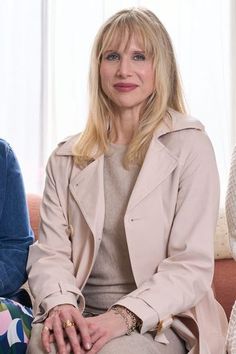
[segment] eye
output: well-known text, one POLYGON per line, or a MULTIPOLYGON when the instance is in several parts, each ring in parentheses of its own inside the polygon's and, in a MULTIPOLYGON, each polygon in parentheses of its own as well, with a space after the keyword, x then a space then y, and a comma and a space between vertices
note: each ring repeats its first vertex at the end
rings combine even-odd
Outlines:
POLYGON ((146 59, 144 54, 140 53, 137 53, 133 55, 133 59, 136 61, 144 61, 146 59))
POLYGON ((114 52, 107 54, 105 57, 106 60, 111 61, 115 61, 120 59, 120 57, 118 53, 114 52))

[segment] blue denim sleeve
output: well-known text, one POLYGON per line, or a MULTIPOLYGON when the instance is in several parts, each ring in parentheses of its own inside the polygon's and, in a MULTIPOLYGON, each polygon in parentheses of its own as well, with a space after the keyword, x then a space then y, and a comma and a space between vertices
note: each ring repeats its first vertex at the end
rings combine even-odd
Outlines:
POLYGON ((29 222, 29 218, 23 182, 19 165, 14 153, 8 144, 4 141, 0 139, 0 296, 5 296, 13 294, 25 281, 27 277, 26 272, 26 265, 29 247, 33 240, 33 234, 29 222))

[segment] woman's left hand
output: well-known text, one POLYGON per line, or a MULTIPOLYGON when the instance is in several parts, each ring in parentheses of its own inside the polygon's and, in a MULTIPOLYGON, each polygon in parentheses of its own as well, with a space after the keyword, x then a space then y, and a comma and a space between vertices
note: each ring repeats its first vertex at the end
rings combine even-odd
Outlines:
POLYGON ((127 328, 124 318, 118 314, 111 310, 100 315, 92 317, 85 318, 88 325, 89 332, 91 340, 93 344, 92 348, 88 351, 83 352, 85 353, 92 354, 98 353, 104 345, 112 339, 126 334, 127 328))
MULTIPOLYGON (((87 323, 88 328, 92 344, 92 348, 90 350, 86 350, 82 347, 81 350, 82 354, 94 354, 98 353, 107 342, 114 338, 119 337, 126 334, 127 330, 127 326, 123 317, 111 310, 100 315, 91 317, 84 318, 87 323)), ((67 353, 71 353, 72 349, 70 344, 71 343, 67 342, 66 347, 67 353)), ((49 342, 53 342, 56 340, 52 337, 49 342)))

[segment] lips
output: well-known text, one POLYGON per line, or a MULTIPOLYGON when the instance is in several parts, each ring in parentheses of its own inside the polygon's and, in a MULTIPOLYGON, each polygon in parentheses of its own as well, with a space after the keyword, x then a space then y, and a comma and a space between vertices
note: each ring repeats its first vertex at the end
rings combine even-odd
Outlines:
POLYGON ((122 92, 128 92, 133 90, 137 88, 138 86, 138 85, 131 83, 118 83, 114 85, 114 87, 117 91, 122 92))

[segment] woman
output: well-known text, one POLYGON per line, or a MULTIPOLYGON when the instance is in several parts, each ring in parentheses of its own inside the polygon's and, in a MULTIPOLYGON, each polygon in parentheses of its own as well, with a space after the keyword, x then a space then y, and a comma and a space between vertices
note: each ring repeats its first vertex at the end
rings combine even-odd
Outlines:
POLYGON ((176 63, 170 39, 164 27, 153 13, 144 9, 135 9, 119 11, 103 25, 96 38, 92 54, 90 78, 90 110, 85 132, 59 144, 49 160, 41 214, 42 219, 39 243, 31 247, 28 266, 30 287, 35 297, 34 311, 35 319, 28 353, 98 353, 102 354, 123 353, 161 353, 222 354, 227 324, 225 314, 214 298, 211 288, 213 269, 213 240, 218 210, 219 188, 218 175, 212 147, 201 123, 186 116, 176 63))
POLYGON ((33 235, 29 224, 29 220, 23 183, 20 168, 14 153, 8 143, 0 138, 0 275, 0 353, 14 353, 21 354, 25 353, 30 331, 32 319, 32 314, 30 309, 13 300, 26 300, 27 305, 27 298, 23 292, 18 291, 21 285, 25 282, 27 277, 26 270, 26 265, 29 247, 33 240, 33 235))

